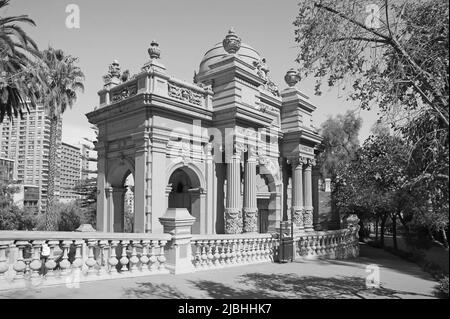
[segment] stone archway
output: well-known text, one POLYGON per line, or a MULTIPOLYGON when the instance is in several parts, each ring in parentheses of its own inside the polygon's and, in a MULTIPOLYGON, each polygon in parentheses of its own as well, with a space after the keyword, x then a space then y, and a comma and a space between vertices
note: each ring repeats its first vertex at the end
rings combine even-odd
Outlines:
POLYGON ((204 212, 205 193, 199 177, 195 171, 187 166, 183 166, 175 169, 171 174, 169 178, 167 195, 168 199, 168 208, 186 208, 192 216, 197 218, 192 227, 192 234, 201 234, 202 219, 204 212))
POLYGON ((281 201, 281 193, 279 187, 277 187, 276 181, 273 176, 271 171, 264 165, 259 165, 257 171, 257 180, 256 184, 257 190, 258 219, 259 233, 265 233, 276 230, 277 223, 280 219, 281 209, 280 205, 281 201))
MULTIPOLYGON (((107 191, 107 203, 109 231, 118 232, 125 232, 126 215, 125 213, 126 199, 126 195, 127 191, 131 185, 128 185, 131 179, 133 186, 135 177, 134 168, 128 160, 122 160, 113 164, 108 172, 107 179, 108 188, 107 191)), ((127 231, 133 232, 133 227, 127 231)))

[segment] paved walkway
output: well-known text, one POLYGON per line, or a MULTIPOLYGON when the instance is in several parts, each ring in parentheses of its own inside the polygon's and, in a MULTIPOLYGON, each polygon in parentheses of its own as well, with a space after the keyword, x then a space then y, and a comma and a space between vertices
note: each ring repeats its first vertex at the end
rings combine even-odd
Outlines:
POLYGON ((181 275, 159 275, 136 278, 81 283, 79 288, 68 288, 64 286, 40 288, 32 290, 1 292, 0 298, 141 298, 216 298, 255 298, 259 299, 270 298, 288 298, 292 299, 309 298, 434 298, 434 290, 437 284, 430 275, 424 272, 416 265, 402 260, 382 250, 362 245, 360 258, 347 261, 298 261, 294 263, 253 265, 181 275), (366 289, 366 265, 377 264, 380 270, 381 289, 366 289))

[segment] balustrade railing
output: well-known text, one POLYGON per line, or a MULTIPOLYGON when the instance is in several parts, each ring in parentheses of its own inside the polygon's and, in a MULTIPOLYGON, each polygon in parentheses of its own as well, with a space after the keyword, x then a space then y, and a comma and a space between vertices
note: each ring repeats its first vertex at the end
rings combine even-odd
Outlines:
POLYGON ((359 255, 358 232, 358 228, 350 228, 346 229, 327 231, 319 231, 302 234, 298 234, 295 238, 295 249, 296 257, 311 259, 319 258, 328 259, 344 259, 357 257, 359 255))
MULTIPOLYGON (((186 258, 181 255, 177 258, 173 248, 175 237, 169 234, 122 233, 78 232, 48 232, 0 231, 0 290, 32 286, 61 284, 76 285, 78 282, 169 273, 168 268, 179 258, 186 258), (45 244, 49 253, 43 254, 45 244), (171 263, 166 268, 166 260, 171 263)), ((190 263, 188 254, 187 264, 192 265, 188 272, 275 261, 278 256, 280 241, 274 234, 238 234, 236 235, 189 235, 187 245, 191 247, 190 263)), ((294 236, 295 243, 294 248, 296 258, 305 258, 344 259, 359 256, 358 235, 358 227, 351 227, 343 230, 306 232, 294 236)))
POLYGON ((107 233, 49 232, 1 231, 0 236, 0 290, 31 285, 75 284, 84 281, 100 280, 124 277, 134 277, 154 274, 169 273, 164 264, 166 260, 165 251, 166 244, 172 237, 168 234, 137 234, 107 233), (43 244, 48 246, 48 256, 43 255, 43 244))
POLYGON ((191 261, 196 270, 203 270, 258 263, 273 261, 274 255, 279 241, 270 234, 242 234, 238 235, 193 235, 191 240, 192 256, 191 261))

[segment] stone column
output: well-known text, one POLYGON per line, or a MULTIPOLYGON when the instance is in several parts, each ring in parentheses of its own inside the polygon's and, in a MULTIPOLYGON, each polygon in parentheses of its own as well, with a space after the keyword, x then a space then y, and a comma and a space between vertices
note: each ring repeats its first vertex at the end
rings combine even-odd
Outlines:
POLYGON ((237 234, 242 233, 242 214, 240 202, 240 154, 233 154, 227 162, 227 193, 225 213, 225 234, 237 234))
POLYGON ((321 230, 320 218, 319 211, 319 200, 320 202, 319 193, 319 183, 320 173, 316 166, 314 166, 312 173, 312 200, 313 206, 313 226, 315 231, 321 230))
POLYGON ((108 213, 108 201, 106 173, 107 171, 107 162, 105 152, 105 145, 100 141, 96 143, 96 148, 98 156, 97 167, 98 172, 97 177, 97 190, 98 188, 97 197, 97 201, 96 205, 97 210, 96 221, 96 227, 98 231, 112 231, 112 229, 108 229, 109 224, 108 219, 109 218, 108 213))
POLYGON ((109 188, 105 188, 106 201, 106 205, 105 205, 107 212, 107 218, 106 216, 107 222, 107 226, 106 230, 100 230, 98 227, 97 230, 101 231, 114 232, 114 211, 113 192, 113 188, 111 187, 107 187, 109 188))
POLYGON ((258 232, 258 227, 257 223, 258 217, 257 201, 256 194, 256 167, 257 163, 255 158, 252 156, 250 156, 245 164, 244 189, 244 206, 243 210, 244 214, 244 232, 249 233, 254 233, 258 232))
POLYGON ((303 172, 304 190, 304 205, 303 222, 305 231, 310 231, 314 230, 313 225, 313 213, 312 190, 312 167, 315 161, 309 158, 307 164, 303 172))
POLYGON ((202 227, 205 234, 212 234, 216 233, 215 228, 217 209, 216 203, 217 201, 217 182, 216 178, 215 169, 214 157, 212 153, 212 144, 208 143, 205 147, 205 167, 206 183, 207 191, 206 198, 206 202, 205 223, 202 227))
POLYGON ((127 188, 121 187, 113 187, 112 191, 113 207, 113 222, 114 220, 113 228, 114 232, 123 232, 124 230, 125 215, 124 214, 124 196, 126 189, 127 188))
POLYGON ((297 230, 304 230, 303 219, 303 179, 302 175, 303 163, 301 159, 296 159, 291 162, 292 168, 292 203, 291 207, 292 215, 292 220, 297 230))

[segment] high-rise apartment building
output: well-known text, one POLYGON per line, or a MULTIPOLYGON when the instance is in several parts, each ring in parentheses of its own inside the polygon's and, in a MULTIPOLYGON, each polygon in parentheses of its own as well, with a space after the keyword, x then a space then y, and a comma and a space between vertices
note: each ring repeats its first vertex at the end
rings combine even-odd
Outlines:
POLYGON ((78 147, 62 142, 61 153, 60 190, 61 188, 60 196, 60 200, 65 202, 77 199, 79 196, 74 192, 74 188, 79 182, 82 177, 82 153, 79 147, 78 147))
POLYGON ((10 159, 0 157, 0 183, 4 183, 7 184, 10 182, 14 180, 14 161, 10 159))
MULTIPOLYGON (((50 119, 46 116, 42 106, 38 106, 34 108, 30 106, 30 113, 26 112, 22 119, 18 118, 10 121, 6 120, 0 124, 0 157, 9 159, 14 161, 15 165, 15 176, 18 181, 25 185, 33 185, 39 187, 39 210, 44 211, 46 207, 49 169, 48 164, 49 158, 50 136, 50 119)), ((60 156, 61 132, 62 128, 60 123, 57 132, 57 149, 60 156)), ((59 177, 57 172, 55 184, 55 195, 59 196, 59 177)), ((56 172, 60 171, 58 162, 56 172)))

